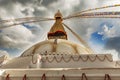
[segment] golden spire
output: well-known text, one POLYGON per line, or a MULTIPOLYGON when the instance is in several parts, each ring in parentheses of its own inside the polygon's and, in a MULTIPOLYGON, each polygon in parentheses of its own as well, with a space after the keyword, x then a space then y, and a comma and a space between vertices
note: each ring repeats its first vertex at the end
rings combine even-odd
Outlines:
POLYGON ((53 26, 51 28, 48 34, 48 39, 66 39, 67 41, 67 35, 64 28, 62 24, 62 19, 63 21, 62 16, 62 15, 60 11, 58 9, 58 12, 54 15, 56 16, 54 16, 56 21, 55 22, 53 26))
POLYGON ((55 15, 54 17, 55 19, 59 17, 60 18, 62 19, 63 16, 62 15, 59 9, 58 11, 55 15))

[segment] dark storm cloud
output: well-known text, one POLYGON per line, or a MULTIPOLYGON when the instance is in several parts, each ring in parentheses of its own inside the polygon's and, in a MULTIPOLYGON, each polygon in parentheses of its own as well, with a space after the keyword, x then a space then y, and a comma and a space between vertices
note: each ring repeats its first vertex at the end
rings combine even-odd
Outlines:
POLYGON ((43 0, 41 4, 44 6, 48 6, 53 3, 58 1, 60 0, 43 0))
POLYGON ((27 6, 31 6, 31 3, 33 5, 37 5, 35 4, 40 5, 42 0, 0 0, 0 7, 8 9, 7 8, 9 9, 7 10, 12 10, 13 7, 14 9, 14 5, 18 5, 18 3, 22 5, 24 6, 22 7, 27 6))
POLYGON ((8 10, 8 11, 13 9, 14 7, 13 8, 14 1, 12 0, 0 0, 0 8, 3 8, 8 10))
POLYGON ((23 4, 27 4, 39 1, 37 0, 1 0, 0 3, 2 6, 7 5, 11 3, 18 3, 16 2, 23 4))
POLYGON ((120 59, 120 37, 115 37, 113 38, 109 38, 105 46, 105 49, 112 50, 116 50, 119 54, 118 55, 120 59))

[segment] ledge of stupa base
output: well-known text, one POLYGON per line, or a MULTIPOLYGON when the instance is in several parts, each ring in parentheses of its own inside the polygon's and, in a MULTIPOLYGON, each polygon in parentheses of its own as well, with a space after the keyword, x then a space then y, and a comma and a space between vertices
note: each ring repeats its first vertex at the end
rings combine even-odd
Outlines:
POLYGON ((112 55, 110 54, 88 54, 74 55, 66 54, 68 55, 64 54, 48 54, 44 56, 43 54, 43 56, 41 66, 41 68, 104 68, 111 67, 111 68, 115 67, 115 63, 112 58, 112 55))
POLYGON ((37 79, 41 79, 44 73, 45 75, 47 80, 56 80, 61 79, 63 75, 65 76, 66 80, 76 80, 81 79, 83 73, 85 73, 85 74, 88 79, 89 80, 104 80, 105 74, 108 74, 112 80, 119 80, 120 78, 120 68, 44 68, 40 69, 4 69, 3 75, 2 73, 0 77, 2 79, 0 80, 4 80, 9 73, 9 78, 13 80, 21 80, 25 74, 27 77, 27 79, 35 80, 37 79))
POLYGON ((40 63, 36 62, 39 55, 33 56, 33 59, 32 56, 21 57, 15 58, 9 61, 5 64, 0 67, 3 69, 11 69, 18 68, 16 69, 23 68, 21 69, 27 68, 25 69, 30 68, 113 68, 117 66, 115 65, 116 63, 117 62, 113 61, 112 56, 111 54, 86 54, 76 55, 66 54, 68 55, 64 54, 50 54, 45 55, 41 55, 41 61, 38 62, 40 63), (35 62, 37 63, 32 63, 35 62))
POLYGON ((120 60, 116 61, 113 62, 115 62, 115 66, 116 68, 120 68, 120 60))

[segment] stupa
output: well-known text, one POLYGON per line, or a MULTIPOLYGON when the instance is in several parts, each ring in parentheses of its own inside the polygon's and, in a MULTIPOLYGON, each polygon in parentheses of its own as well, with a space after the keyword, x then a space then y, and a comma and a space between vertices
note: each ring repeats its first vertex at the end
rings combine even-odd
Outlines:
POLYGON ((120 62, 118 61, 113 61, 112 55, 110 54, 96 54, 92 53, 91 49, 83 44, 77 44, 68 40, 68 37, 66 32, 62 23, 62 15, 59 10, 55 15, 55 22, 48 33, 47 38, 48 36, 48 40, 45 40, 34 45, 28 49, 24 51, 21 55, 21 56, 8 60, 6 56, 4 56, 0 57, 0 65, 1 63, 0 70, 0 80, 59 80, 57 79, 66 80, 120 80, 120 62))

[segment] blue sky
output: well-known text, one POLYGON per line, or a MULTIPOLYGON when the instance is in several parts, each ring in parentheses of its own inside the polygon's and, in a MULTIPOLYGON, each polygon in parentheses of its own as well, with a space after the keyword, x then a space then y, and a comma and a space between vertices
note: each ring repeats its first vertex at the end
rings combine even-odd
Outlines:
POLYGON ((105 25, 108 29, 109 30, 114 26, 110 23, 108 22, 104 22, 100 24, 95 32, 91 33, 90 38, 90 42, 96 45, 98 45, 102 47, 104 47, 106 44, 108 38, 105 37, 104 32, 104 27, 105 25))
POLYGON ((95 32, 91 34, 91 36, 90 41, 95 44, 103 46, 102 45, 104 46, 106 43, 106 39, 103 39, 103 35, 102 35, 97 32, 95 32))

